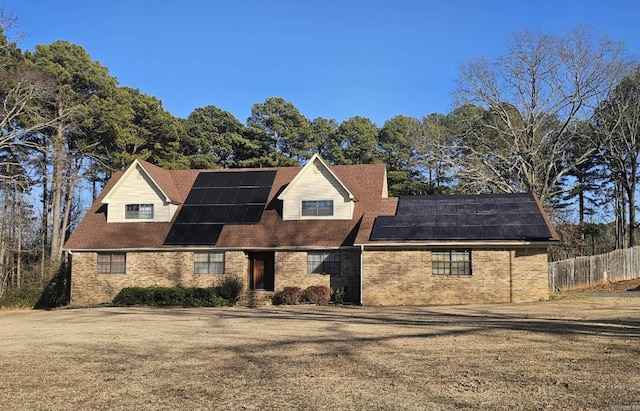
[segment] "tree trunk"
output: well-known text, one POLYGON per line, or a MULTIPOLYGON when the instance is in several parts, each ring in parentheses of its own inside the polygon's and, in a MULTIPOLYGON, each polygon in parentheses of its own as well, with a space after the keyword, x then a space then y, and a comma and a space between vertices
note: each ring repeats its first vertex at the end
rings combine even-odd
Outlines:
POLYGON ((627 189, 628 197, 629 228, 629 233, 628 231, 629 238, 628 243, 630 248, 635 246, 636 211, 635 197, 637 174, 637 165, 635 161, 634 161, 631 166, 630 183, 627 189))
POLYGON ((625 244, 627 239, 626 234, 626 226, 627 222, 626 215, 626 200, 623 187, 622 188, 620 183, 616 183, 615 197, 616 199, 615 203, 616 225, 616 249, 620 249, 625 248, 625 244))
POLYGON ((15 252, 16 256, 15 263, 16 264, 15 271, 18 287, 22 286, 21 285, 22 279, 22 274, 21 270, 22 264, 22 260, 21 256, 22 252, 22 233, 23 229, 22 212, 22 193, 19 189, 17 192, 17 202, 18 206, 16 211, 17 215, 17 225, 16 248, 15 252))
POLYGON ((62 124, 57 125, 57 133, 53 140, 52 154, 53 162, 53 168, 51 186, 51 198, 52 212, 51 225, 52 229, 51 236, 50 256, 53 261, 60 262, 62 255, 62 240, 61 236, 62 224, 62 190, 63 184, 64 152, 64 128, 62 124))

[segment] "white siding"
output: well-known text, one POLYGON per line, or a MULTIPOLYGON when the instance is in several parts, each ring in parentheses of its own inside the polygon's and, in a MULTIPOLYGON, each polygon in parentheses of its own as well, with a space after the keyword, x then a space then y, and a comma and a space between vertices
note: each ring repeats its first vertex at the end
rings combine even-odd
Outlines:
POLYGON ((143 221, 170 222, 177 207, 169 203, 164 202, 164 197, 153 182, 148 178, 145 172, 142 172, 138 166, 132 173, 123 175, 123 180, 115 188, 117 191, 110 193, 107 213, 107 222, 139 222, 143 221), (154 216, 153 220, 135 220, 129 219, 125 220, 125 204, 153 204, 154 208, 154 216))
POLYGON ((317 163, 318 167, 311 167, 301 170, 304 174, 300 175, 294 186, 290 188, 283 199, 283 220, 311 219, 352 219, 354 203, 349 198, 348 194, 341 185, 318 161, 317 163), (301 211, 302 200, 333 200, 334 210, 334 216, 310 217, 302 217, 301 211))

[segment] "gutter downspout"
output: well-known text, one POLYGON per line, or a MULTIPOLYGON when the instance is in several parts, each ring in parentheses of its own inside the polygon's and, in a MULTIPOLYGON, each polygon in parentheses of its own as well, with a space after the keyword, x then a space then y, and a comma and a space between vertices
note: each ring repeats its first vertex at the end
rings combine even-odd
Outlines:
POLYGON ((364 245, 360 245, 360 306, 364 305, 363 302, 364 297, 363 294, 363 274, 364 256, 363 258, 364 245))

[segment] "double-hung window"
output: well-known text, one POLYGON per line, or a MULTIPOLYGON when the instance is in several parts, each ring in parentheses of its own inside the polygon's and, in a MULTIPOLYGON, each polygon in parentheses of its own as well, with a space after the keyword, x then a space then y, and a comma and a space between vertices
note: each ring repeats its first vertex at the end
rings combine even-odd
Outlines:
POLYGON ((97 274, 125 274, 126 268, 126 253, 97 253, 97 274))
POLYGON ((225 268, 225 252, 196 252, 194 255, 194 274, 224 274, 225 268))
POLYGON ((432 250, 432 274, 437 275, 472 275, 471 264, 471 250, 461 250, 452 249, 448 250, 432 250))
POLYGON ((125 219, 153 219, 154 209, 153 204, 127 204, 125 207, 125 219))
POLYGON ((335 274, 340 274, 340 268, 341 262, 340 255, 340 251, 336 250, 332 251, 309 251, 307 255, 308 273, 335 274))
POLYGON ((333 200, 302 200, 302 211, 301 213, 303 217, 322 216, 333 216, 334 211, 333 206, 333 200))

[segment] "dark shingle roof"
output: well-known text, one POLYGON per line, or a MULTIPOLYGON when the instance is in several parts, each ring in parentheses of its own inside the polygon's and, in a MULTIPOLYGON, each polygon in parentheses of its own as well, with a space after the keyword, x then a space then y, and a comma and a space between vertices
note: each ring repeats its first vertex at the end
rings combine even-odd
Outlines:
POLYGON ((515 194, 455 195, 400 196, 395 216, 380 216, 376 218, 370 236, 370 241, 415 241, 438 240, 506 240, 545 241, 557 239, 556 234, 549 224, 541 207, 531 193, 515 194))

